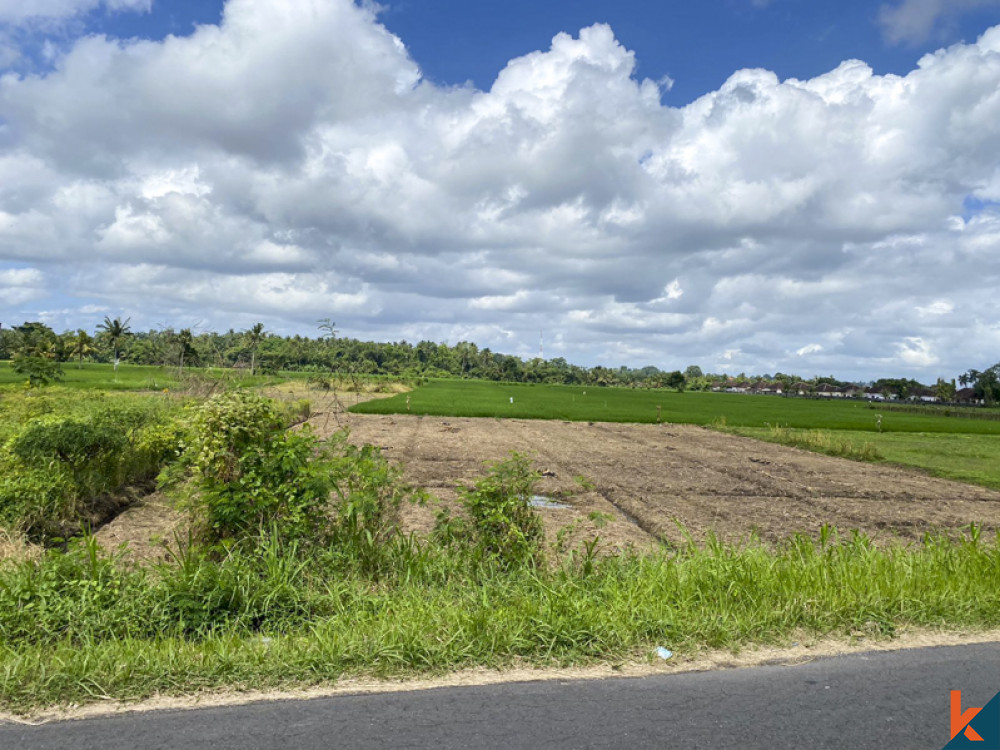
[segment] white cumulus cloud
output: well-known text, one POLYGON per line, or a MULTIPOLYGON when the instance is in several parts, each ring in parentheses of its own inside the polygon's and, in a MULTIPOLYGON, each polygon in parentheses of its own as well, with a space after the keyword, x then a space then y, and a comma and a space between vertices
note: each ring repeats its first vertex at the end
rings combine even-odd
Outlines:
MULTIPOLYGON (((86 325, 84 309, 121 310, 139 326, 196 321, 222 330, 267 315, 270 329, 312 333, 318 317, 334 316, 345 334, 411 340, 482 336, 481 345, 532 355, 541 332, 570 360, 593 364, 655 364, 672 370, 700 360, 751 371, 790 371, 807 360, 846 376, 876 376, 897 365, 928 379, 980 365, 1000 314, 1000 211, 988 201, 1000 182, 1000 26, 979 39, 927 55, 906 76, 878 75, 863 61, 850 60, 815 78, 781 80, 769 70, 736 70, 722 86, 682 108, 661 104, 662 83, 638 77, 635 57, 600 23, 509 61, 488 90, 437 86, 425 80, 402 41, 381 26, 375 9, 346 0, 228 0, 220 23, 159 41, 83 37, 55 54, 51 71, 0 77, 0 268, 30 266, 45 274, 45 293, 61 299, 65 325, 86 325)), ((26 292, 0 297, 0 319, 22 313, 26 292)))

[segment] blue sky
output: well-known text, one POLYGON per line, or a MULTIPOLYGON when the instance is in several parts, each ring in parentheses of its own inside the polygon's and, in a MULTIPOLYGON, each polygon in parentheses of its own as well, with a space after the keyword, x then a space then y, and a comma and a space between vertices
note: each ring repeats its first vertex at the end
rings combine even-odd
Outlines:
MULTIPOLYGON (((961 40, 973 40, 987 27, 1000 22, 1000 5, 987 3, 941 17, 925 35, 894 42, 887 41, 880 18, 881 4, 867 0, 820 2, 813 0, 773 0, 756 4, 747 0, 707 0, 703 2, 575 0, 405 0, 381 3, 380 19, 387 28, 402 38, 426 77, 441 84, 460 85, 468 82, 487 90, 507 61, 530 50, 543 49, 559 31, 573 32, 596 23, 609 23, 621 43, 638 54, 638 75, 658 79, 669 75, 676 84, 665 100, 678 106, 720 86, 735 69, 758 66, 775 72, 782 78, 809 78, 836 67, 845 58, 863 59, 878 73, 906 74, 923 53, 961 40)), ((134 36, 161 40, 166 34, 188 35, 196 24, 219 23, 223 6, 222 0, 156 0, 148 12, 110 12, 99 7, 86 16, 86 31, 126 38, 134 36)))
POLYGON ((676 367, 868 377, 889 374, 932 380, 1000 360, 1000 210, 1000 0, 605 2, 407 0, 360 6, 348 0, 232 0, 228 3, 178 0, 0 0, 0 321, 42 318, 58 328, 92 327, 106 314, 127 314, 141 327, 241 328, 261 319, 272 331, 314 333, 316 319, 332 316, 346 334, 381 339, 472 340, 496 350, 531 355, 543 330, 548 354, 588 364, 676 367))

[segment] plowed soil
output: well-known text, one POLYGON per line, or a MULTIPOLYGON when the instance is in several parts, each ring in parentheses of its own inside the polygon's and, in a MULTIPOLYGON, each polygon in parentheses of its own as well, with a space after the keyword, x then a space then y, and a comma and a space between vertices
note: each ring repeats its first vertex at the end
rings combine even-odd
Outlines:
MULTIPOLYGON (((648 425, 400 416, 347 415, 352 442, 379 445, 413 485, 425 488, 447 504, 457 504, 457 486, 468 486, 484 474, 484 463, 504 458, 513 450, 528 454, 543 476, 537 491, 571 507, 541 510, 551 540, 559 528, 576 523, 574 537, 585 538, 599 532, 606 550, 647 546, 659 539, 680 543, 687 532, 700 541, 709 531, 734 542, 756 534, 766 541, 778 541, 798 531, 816 537, 823 523, 836 526, 842 534, 858 528, 879 541, 920 539, 927 531, 955 532, 975 521, 991 532, 1000 526, 1000 493, 882 464, 859 463, 685 425, 648 425), (595 510, 612 518, 600 529, 592 519, 595 510)), ((402 520, 405 527, 421 533, 433 526, 434 507, 404 508, 402 520)))

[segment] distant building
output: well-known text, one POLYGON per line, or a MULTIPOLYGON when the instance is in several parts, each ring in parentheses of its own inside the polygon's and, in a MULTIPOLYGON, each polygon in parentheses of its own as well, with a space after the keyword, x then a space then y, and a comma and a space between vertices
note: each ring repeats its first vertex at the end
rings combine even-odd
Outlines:
POLYGON ((814 393, 819 396, 829 398, 843 398, 844 394, 840 387, 825 383, 818 386, 814 389, 814 393))
POLYGON ((914 401, 919 401, 927 403, 937 402, 939 400, 934 390, 927 388, 914 388, 909 397, 909 400, 914 401))
POLYGON ((980 405, 984 403, 983 399, 977 397, 974 388, 962 388, 956 392, 954 401, 958 403, 980 405))
POLYGON ((774 382, 760 381, 753 386, 752 392, 756 394, 765 395, 780 395, 783 391, 783 385, 779 382, 774 382))

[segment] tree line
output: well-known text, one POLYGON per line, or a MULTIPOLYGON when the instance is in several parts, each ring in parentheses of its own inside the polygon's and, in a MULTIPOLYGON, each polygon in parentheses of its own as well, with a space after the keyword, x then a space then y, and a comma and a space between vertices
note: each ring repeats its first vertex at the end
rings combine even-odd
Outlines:
MULTIPOLYGON (((458 377, 511 382, 707 390, 731 379, 738 383, 781 382, 788 388, 797 383, 848 385, 832 376, 804 378, 794 374, 778 373, 752 377, 705 373, 695 364, 685 370, 665 371, 653 366, 638 368, 581 367, 560 357, 527 359, 481 347, 465 340, 453 345, 424 341, 372 342, 339 336, 335 323, 329 319, 318 320, 318 336, 282 336, 268 332, 262 322, 242 331, 196 332, 189 328, 134 331, 128 319, 106 317, 90 332, 82 328, 58 333, 42 322, 28 322, 12 327, 0 325, 0 359, 12 360, 12 366, 33 382, 58 378, 63 366, 82 366, 83 362, 120 363, 177 367, 208 367, 245 369, 250 374, 290 371, 339 374, 414 377, 458 377)), ((983 371, 970 370, 957 378, 964 387, 970 387, 987 403, 1000 402, 1000 363, 983 371)), ((912 379, 882 378, 873 384, 902 398, 925 387, 912 379)), ((954 395, 954 384, 940 379, 935 387, 943 396, 954 395)))
POLYGON ((0 328, 0 359, 12 360, 18 371, 36 370, 41 375, 88 362, 187 367, 243 368, 251 374, 287 371, 342 374, 417 377, 461 377, 525 383, 556 383, 590 385, 641 385, 651 387, 683 388, 688 381, 681 371, 666 372, 652 366, 639 369, 598 367, 588 368, 571 364, 564 359, 526 359, 480 347, 466 340, 453 345, 424 341, 372 342, 339 336, 333 320, 319 320, 317 337, 276 335, 267 331, 261 322, 244 331, 194 332, 189 328, 134 331, 128 319, 106 318, 91 333, 84 329, 69 330, 59 334, 42 322, 26 322, 18 326, 0 328))

